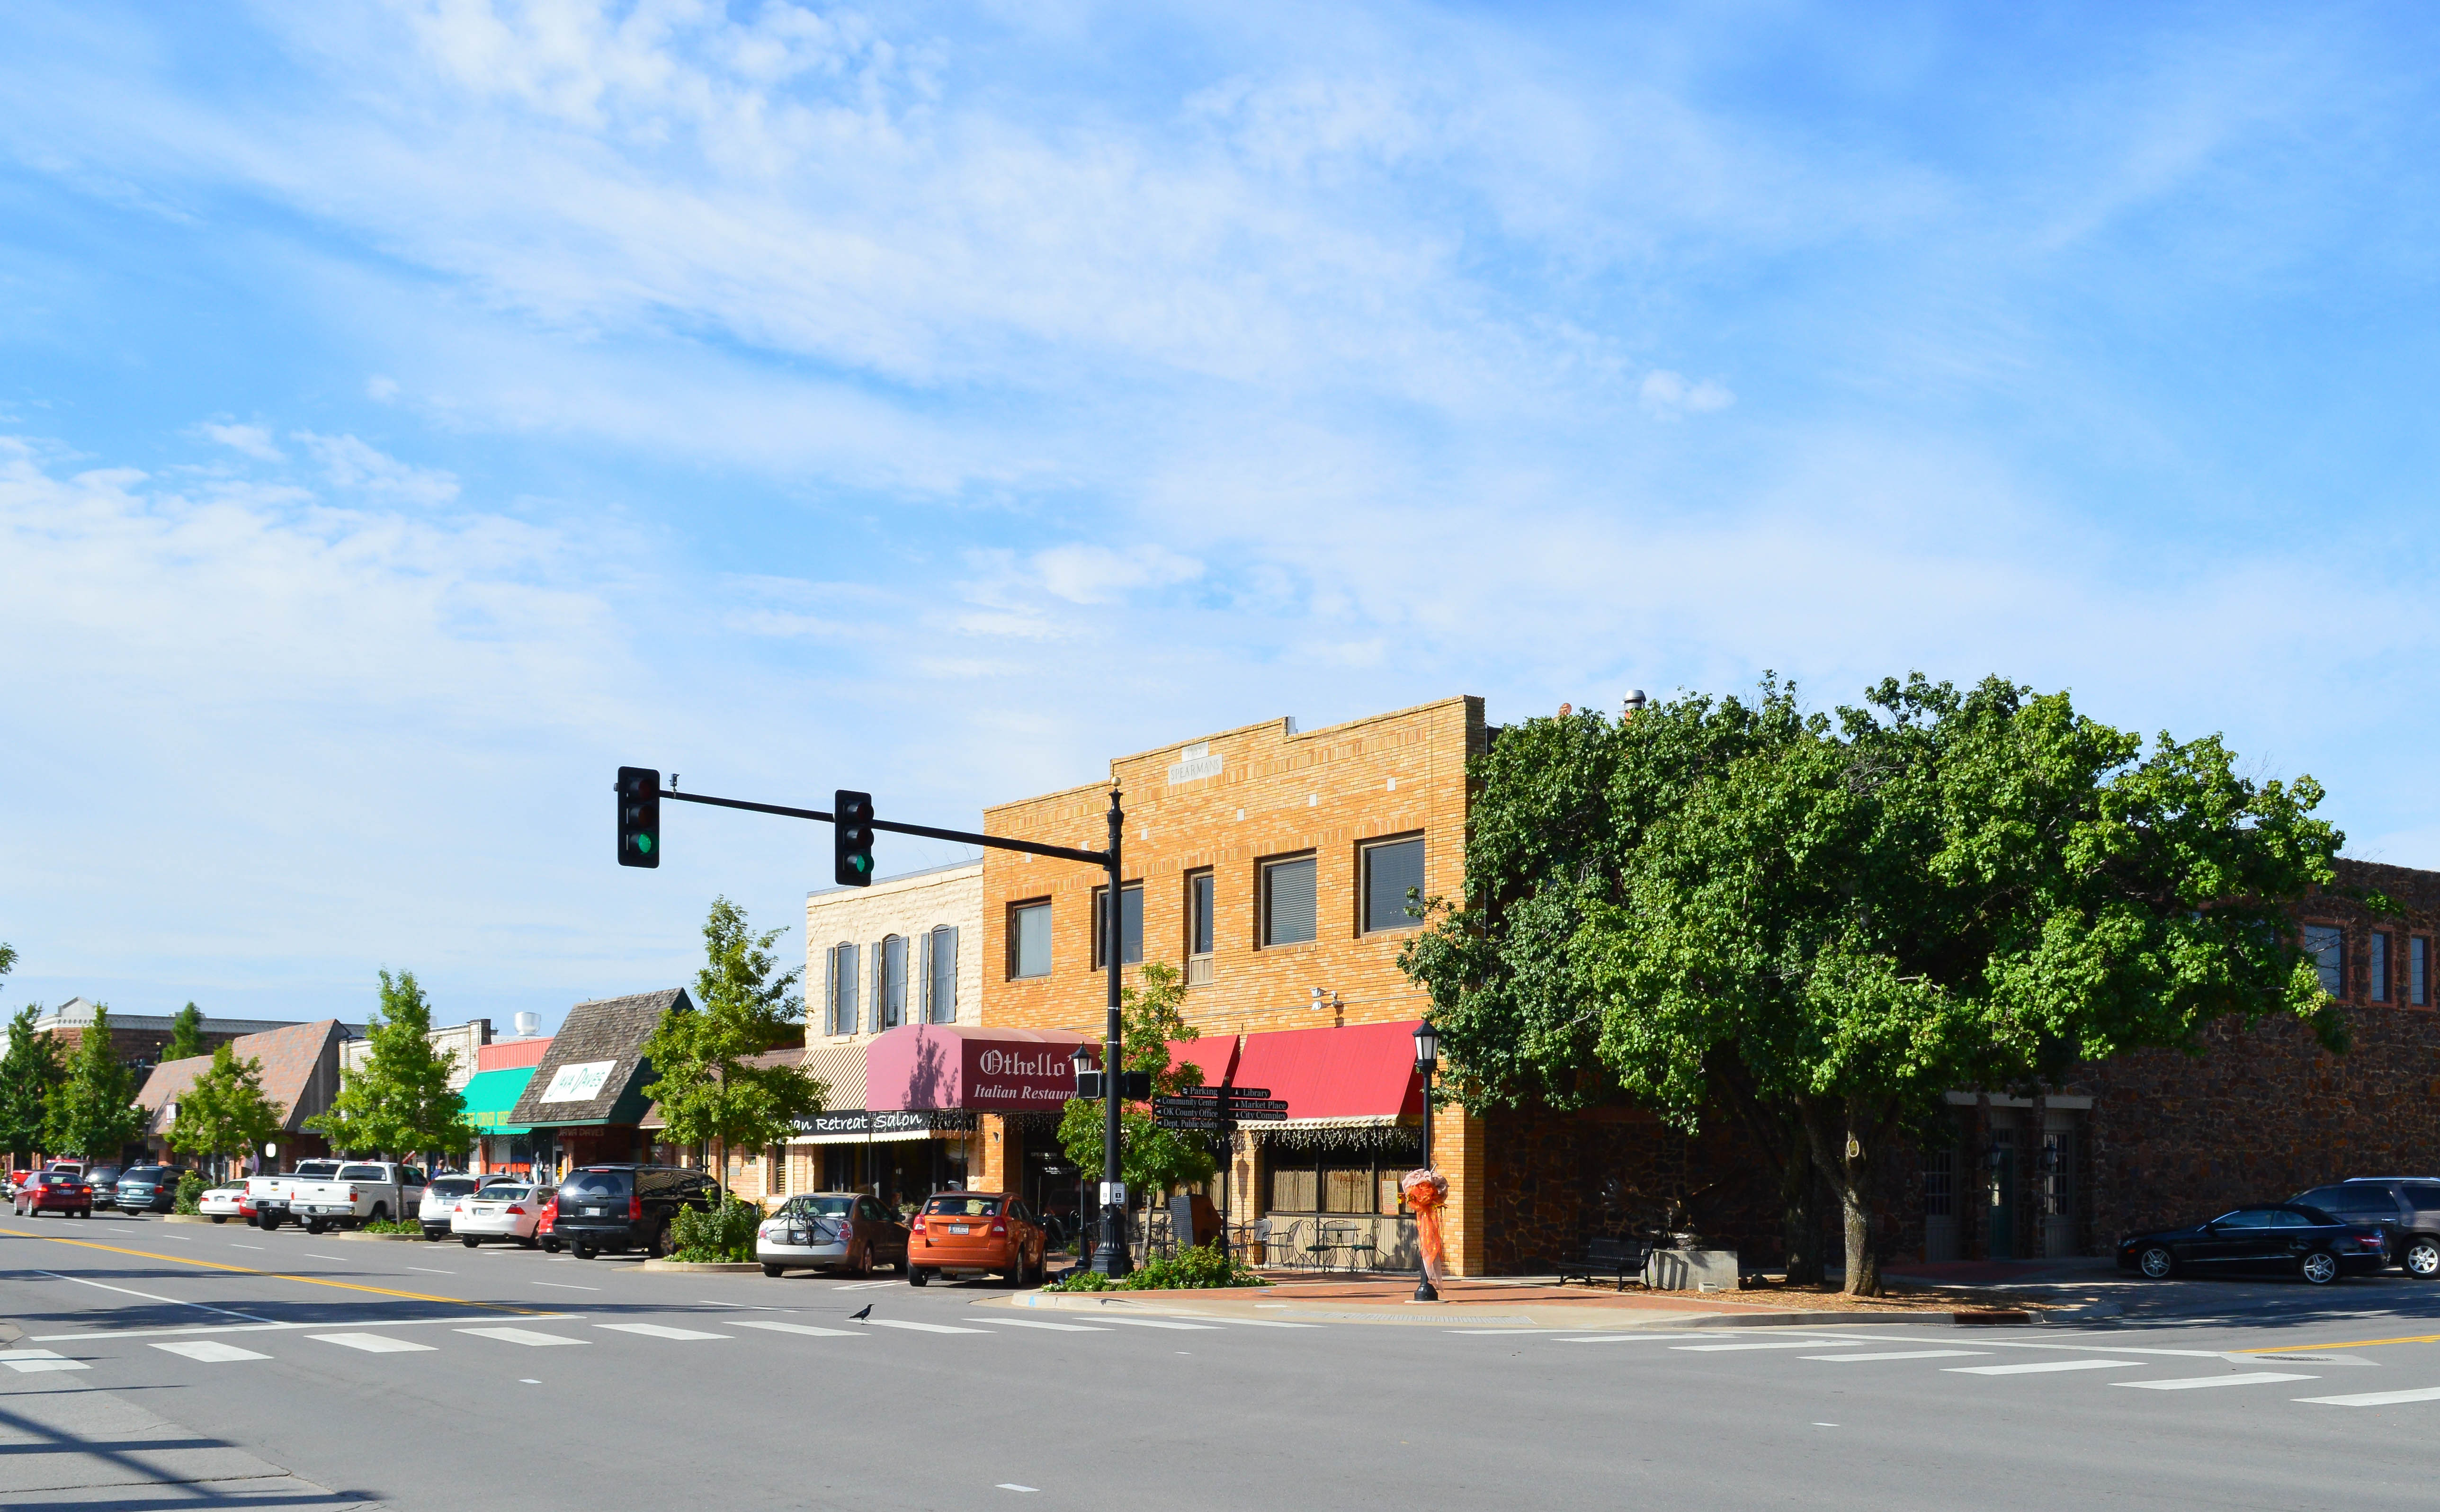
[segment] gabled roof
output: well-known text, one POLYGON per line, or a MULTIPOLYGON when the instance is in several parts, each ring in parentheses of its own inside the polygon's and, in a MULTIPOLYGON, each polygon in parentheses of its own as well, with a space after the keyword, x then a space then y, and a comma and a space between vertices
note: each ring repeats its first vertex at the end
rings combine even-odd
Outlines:
MULTIPOLYGON (((781 1048, 740 1058, 741 1066, 760 1069, 781 1066, 800 1066, 809 1053, 803 1045, 781 1048)), ((659 1103, 655 1100, 641 1117, 638 1126, 647 1129, 667 1128, 666 1120, 659 1103)))
POLYGON ((693 1006, 682 988, 583 1002, 572 1007, 507 1122, 514 1125, 545 1127, 637 1123, 647 1107, 641 1089, 653 1079, 641 1050, 666 1010, 677 1003, 693 1006))
MULTIPOLYGON (((260 1061, 260 1084, 266 1098, 280 1113, 283 1131, 297 1131, 303 1118, 324 1112, 329 1094, 335 1091, 338 1046, 348 1036, 340 1020, 328 1019, 242 1036, 229 1044, 238 1060, 260 1061)), ((162 1108, 186 1093, 212 1063, 210 1054, 162 1063, 154 1067, 135 1100, 149 1113, 147 1131, 158 1133, 162 1108)))

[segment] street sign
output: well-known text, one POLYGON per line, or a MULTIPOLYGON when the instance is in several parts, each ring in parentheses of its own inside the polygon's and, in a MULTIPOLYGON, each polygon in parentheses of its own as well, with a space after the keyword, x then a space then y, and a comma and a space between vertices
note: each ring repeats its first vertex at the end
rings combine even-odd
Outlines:
MULTIPOLYGON (((1268 1099, 1271 1095, 1269 1089, 1234 1087, 1226 1089, 1231 1100, 1247 1099, 1268 1099)), ((1193 1087, 1179 1089, 1178 1097, 1215 1100, 1221 1096, 1223 1089, 1211 1087, 1193 1087)))
POLYGON ((1289 1106, 1284 1100, 1265 1099, 1232 1099, 1228 1100, 1225 1106, 1231 1111, 1240 1113, 1262 1110, 1273 1110, 1284 1112, 1289 1106))
POLYGON ((1232 1109, 1231 1117, 1240 1122, 1272 1122, 1284 1121, 1288 1115, 1284 1110, 1276 1108, 1232 1109))

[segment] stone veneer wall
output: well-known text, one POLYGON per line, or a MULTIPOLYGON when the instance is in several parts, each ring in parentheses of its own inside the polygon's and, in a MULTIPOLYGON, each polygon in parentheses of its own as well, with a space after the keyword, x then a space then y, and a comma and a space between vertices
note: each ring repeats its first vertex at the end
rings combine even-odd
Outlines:
POLYGON ((1582 1255, 1588 1238, 1636 1232, 1659 1220, 1666 1202, 1683 1200, 1697 1232, 1752 1262, 1777 1266, 1785 1251, 1776 1179, 1750 1142, 1724 1112, 1707 1119, 1697 1135, 1685 1135, 1639 1108, 1611 1107, 1569 1114, 1533 1108, 1492 1112, 1485 1117, 1485 1265, 1488 1274, 1538 1274, 1582 1255))

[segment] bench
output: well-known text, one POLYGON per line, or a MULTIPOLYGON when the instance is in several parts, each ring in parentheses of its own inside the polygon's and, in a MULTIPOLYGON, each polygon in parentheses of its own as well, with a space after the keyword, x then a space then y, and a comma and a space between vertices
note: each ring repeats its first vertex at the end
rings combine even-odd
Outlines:
POLYGON ((1596 1277, 1615 1277, 1617 1290, 1623 1291, 1625 1281, 1631 1277, 1642 1283, 1651 1255, 1651 1246, 1637 1240, 1596 1237, 1589 1240, 1584 1255, 1571 1265, 1563 1264, 1558 1273, 1561 1286, 1572 1277, 1582 1278, 1588 1286, 1596 1277))

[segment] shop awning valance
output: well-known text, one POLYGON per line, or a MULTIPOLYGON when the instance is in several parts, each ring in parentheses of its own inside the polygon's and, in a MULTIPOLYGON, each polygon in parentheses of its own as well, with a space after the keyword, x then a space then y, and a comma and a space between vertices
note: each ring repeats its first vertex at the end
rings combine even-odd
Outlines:
POLYGON ((1247 1035, 1236 1058, 1232 1085, 1267 1089, 1273 1098, 1286 1102, 1286 1125, 1247 1125, 1255 1135, 1272 1129, 1370 1126, 1420 1117, 1423 1100, 1412 1037, 1419 1019, 1381 1023, 1247 1035))

